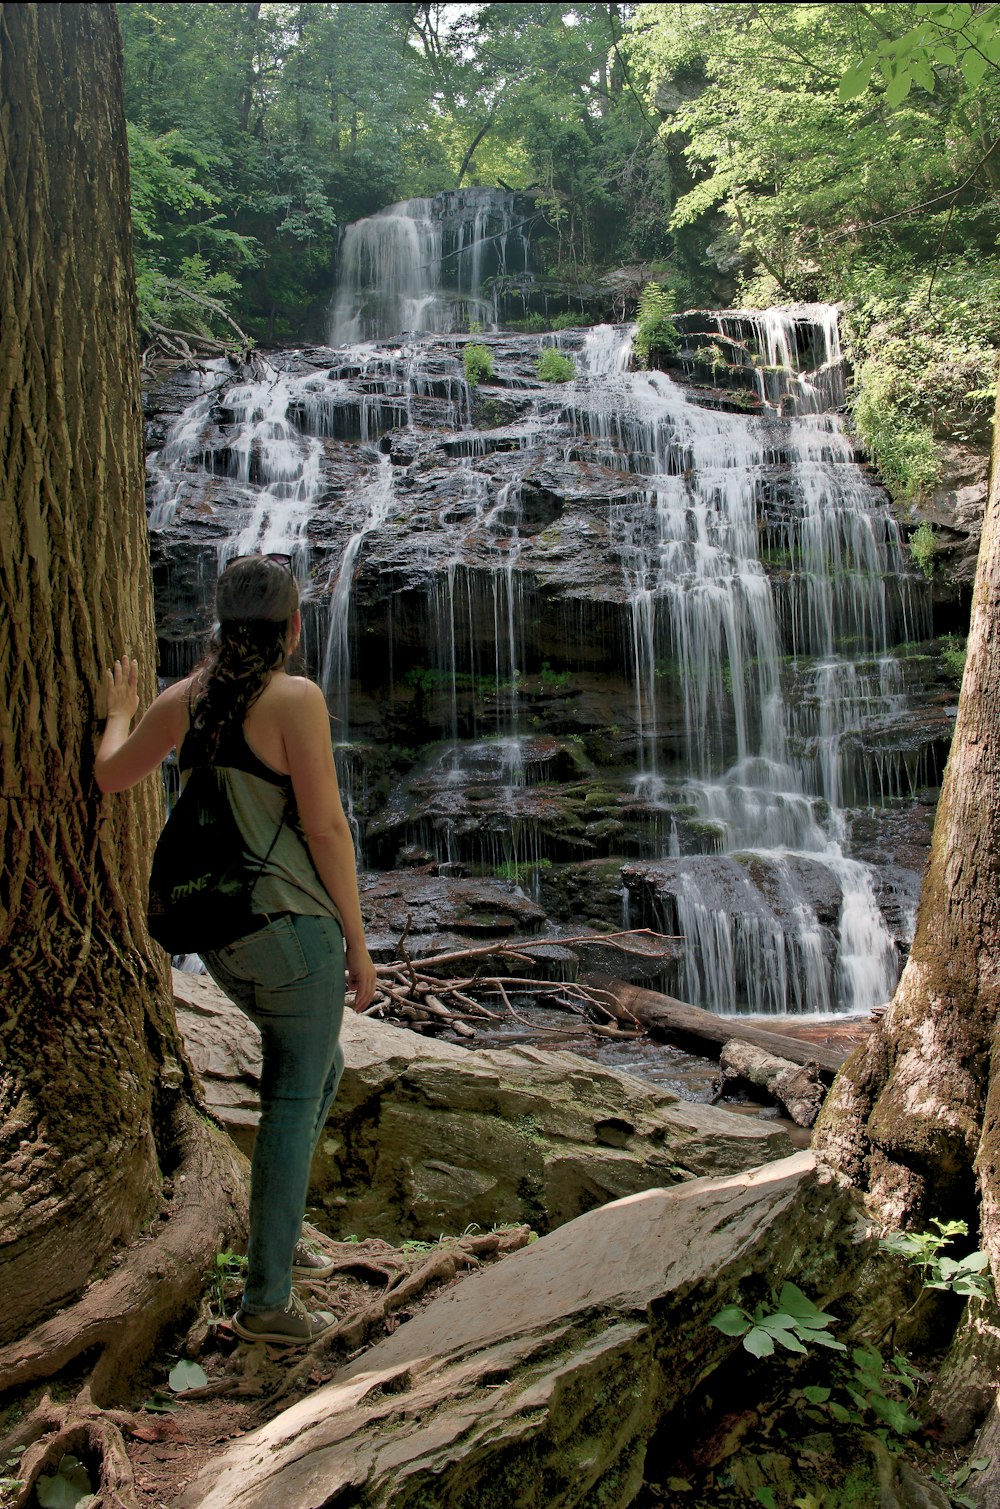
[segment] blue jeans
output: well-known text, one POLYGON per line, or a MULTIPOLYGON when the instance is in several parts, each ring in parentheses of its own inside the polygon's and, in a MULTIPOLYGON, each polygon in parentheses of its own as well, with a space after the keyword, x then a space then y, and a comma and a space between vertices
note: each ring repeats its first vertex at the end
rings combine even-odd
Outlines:
POLYGON ((229 998, 254 1022, 261 1034, 263 1058, 260 1089, 261 1113, 252 1159, 247 1277, 242 1308, 249 1314, 284 1307, 290 1299, 292 1255, 301 1233, 312 1157, 345 1064, 339 1042, 345 995, 344 942, 339 924, 333 918, 285 914, 225 948, 202 955, 206 970, 229 998))

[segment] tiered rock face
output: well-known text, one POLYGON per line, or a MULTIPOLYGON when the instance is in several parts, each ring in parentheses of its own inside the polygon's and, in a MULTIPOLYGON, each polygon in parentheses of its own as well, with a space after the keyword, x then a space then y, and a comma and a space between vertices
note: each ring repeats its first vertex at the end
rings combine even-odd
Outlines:
POLYGON ((482 884, 486 911, 517 883, 556 925, 652 923, 690 943, 662 980, 668 990, 721 1010, 865 1009, 890 991, 910 922, 954 695, 929 652, 929 605, 882 495, 865 476, 831 411, 841 396, 833 314, 811 310, 685 315, 671 373, 628 373, 628 332, 608 327, 550 337, 475 335, 493 353, 493 377, 471 390, 464 379, 461 336, 281 354, 249 372, 214 363, 202 376, 177 375, 153 394, 152 523, 162 671, 179 675, 195 661, 210 620, 210 587, 223 555, 255 548, 290 550, 306 592, 305 655, 330 696, 344 787, 364 864, 379 871, 411 871, 407 895, 445 931, 443 887, 457 878, 482 884), (561 386, 537 379, 539 350, 554 339, 576 364, 576 379, 561 386), (423 880, 437 884, 433 908, 418 904, 423 880))

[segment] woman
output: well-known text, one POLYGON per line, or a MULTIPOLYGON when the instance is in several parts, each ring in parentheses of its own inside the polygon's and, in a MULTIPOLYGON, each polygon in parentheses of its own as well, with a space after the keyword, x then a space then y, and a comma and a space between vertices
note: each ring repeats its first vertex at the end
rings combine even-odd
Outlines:
POLYGON ((344 961, 357 1012, 374 997, 376 976, 364 939, 351 835, 339 796, 325 699, 316 685, 285 670, 302 632, 298 590, 293 575, 279 559, 255 555, 229 564, 217 585, 218 640, 193 674, 159 694, 132 733, 129 726, 137 708, 137 661, 122 657, 106 675, 109 715, 94 769, 103 792, 125 790, 156 769, 172 748, 178 748, 181 777, 196 764, 221 769, 230 804, 249 851, 265 862, 254 887, 253 906, 263 925, 226 947, 202 955, 209 974, 260 1029, 262 1039, 261 1116, 252 1162, 247 1280, 234 1330, 245 1339, 297 1346, 320 1335, 336 1322, 330 1311, 310 1313, 292 1291, 292 1277, 321 1277, 331 1269, 300 1242, 311 1158, 344 1066, 338 1039, 345 993, 344 961))

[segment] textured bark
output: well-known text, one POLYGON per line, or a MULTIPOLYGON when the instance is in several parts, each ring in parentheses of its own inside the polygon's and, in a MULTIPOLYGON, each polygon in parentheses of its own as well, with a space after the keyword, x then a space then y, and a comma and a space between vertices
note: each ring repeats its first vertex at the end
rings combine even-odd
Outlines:
POLYGON ((113 5, 0 5, 0 580, 5 609, 0 665, 0 1342, 75 1295, 114 1244, 132 1238, 158 1199, 160 1176, 153 1132, 160 1084, 166 1079, 177 1094, 186 1077, 170 1006, 165 958, 149 944, 144 922, 145 872, 162 802, 155 777, 128 796, 101 798, 92 773, 101 669, 126 649, 140 655, 145 698, 154 691, 154 644, 143 490, 143 459, 120 47, 113 5))
POLYGON ((820 1155, 866 1192, 872 1207, 892 1226, 923 1226, 932 1217, 963 1217, 980 1226, 996 1280, 1000 1277, 1000 1060, 995 1047, 1000 1005, 1000 823, 1000 609, 1000 413, 998 409, 989 500, 982 535, 964 677, 955 732, 938 811, 912 951, 891 1006, 866 1043, 849 1058, 822 1111, 813 1143, 820 1155))

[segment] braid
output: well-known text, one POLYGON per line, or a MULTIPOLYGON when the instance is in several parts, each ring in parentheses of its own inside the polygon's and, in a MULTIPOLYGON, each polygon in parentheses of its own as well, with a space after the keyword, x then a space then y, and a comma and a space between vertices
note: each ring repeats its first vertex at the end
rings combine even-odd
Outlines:
POLYGON ((265 686, 272 671, 281 668, 286 655, 291 615, 298 606, 298 591, 290 572, 263 556, 235 562, 220 578, 217 591, 217 609, 220 618, 219 633, 196 671, 190 731, 200 761, 211 763, 224 736, 241 725, 265 686))

